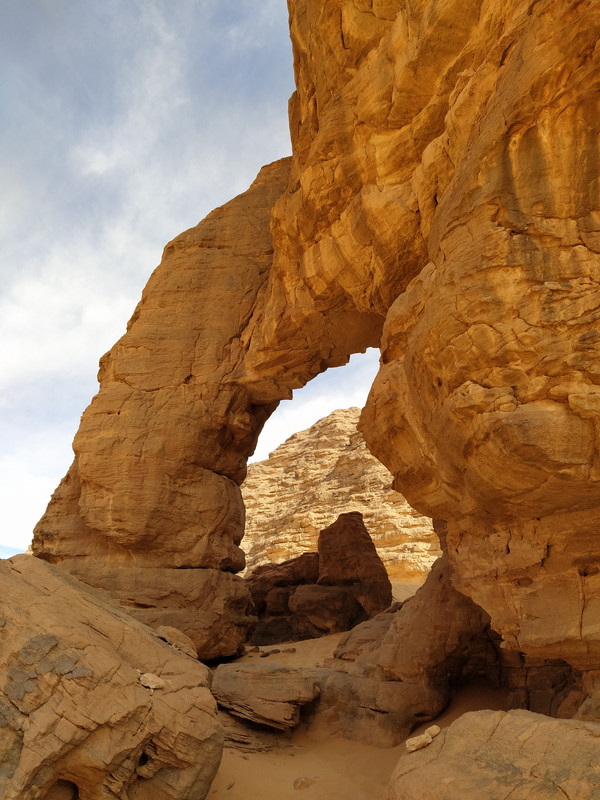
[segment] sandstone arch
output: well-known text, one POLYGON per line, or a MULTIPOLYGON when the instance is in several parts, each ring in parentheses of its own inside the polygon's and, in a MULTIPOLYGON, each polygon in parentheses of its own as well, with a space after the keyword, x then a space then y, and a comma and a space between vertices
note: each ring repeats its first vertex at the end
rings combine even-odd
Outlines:
POLYGON ((449 521, 448 550, 458 587, 478 602, 511 647, 588 670, 597 667, 600 654, 597 598, 600 587, 596 518, 600 500, 597 446, 600 200, 598 181, 600 9, 592 1, 429 2, 397 0, 301 0, 290 4, 297 90, 290 103, 293 160, 266 167, 251 190, 169 244, 126 335, 103 363, 101 392, 87 411, 75 441, 76 462, 36 530, 34 552, 105 585, 116 582, 110 564, 143 573, 147 584, 177 566, 211 579, 215 595, 238 599, 216 615, 243 629, 244 596, 230 572, 240 568, 238 544, 243 515, 237 485, 263 419, 290 390, 359 349, 382 342, 383 364, 361 424, 368 444, 395 475, 398 486, 418 510, 449 521), (205 252, 216 285, 193 284, 200 251, 205 252), (164 319, 184 346, 176 359, 163 345, 164 319), (207 311, 188 326, 194 291, 207 311), (200 510, 196 497, 212 498, 200 510), (200 336, 210 318, 210 335, 200 336))

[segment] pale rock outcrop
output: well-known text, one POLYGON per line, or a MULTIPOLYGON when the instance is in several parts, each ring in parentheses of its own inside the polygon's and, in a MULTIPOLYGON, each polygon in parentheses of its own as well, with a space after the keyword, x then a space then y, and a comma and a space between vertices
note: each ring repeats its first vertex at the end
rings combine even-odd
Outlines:
POLYGON ((428 747, 401 757, 385 795, 385 800, 478 800, 566 800, 596 800, 600 795, 600 767, 597 756, 600 740, 600 725, 572 720, 553 720, 537 714, 520 711, 484 711, 467 713, 441 732, 428 747))
POLYGON ((259 664, 222 664, 215 671, 212 686, 212 691, 218 703, 236 716, 280 730, 286 730, 297 726, 300 720, 300 708, 318 697, 319 689, 313 672, 275 664, 259 664))
POLYGON ((390 472, 366 449, 363 437, 356 428, 360 415, 358 408, 336 410, 306 430, 293 435, 271 453, 267 460, 249 464, 246 478, 241 488, 246 510, 246 529, 241 546, 246 552, 246 575, 258 565, 292 559, 304 552, 316 550, 319 532, 342 513, 352 510, 361 511, 372 539, 392 581, 423 579, 440 553, 439 543, 433 531, 431 520, 412 509, 401 495, 392 489, 390 472))
POLYGON ((5 800, 72 800, 76 797, 122 800, 201 800, 206 796, 221 759, 223 735, 209 687, 210 675, 206 667, 158 639, 147 627, 134 620, 109 598, 51 566, 29 556, 18 556, 0 563, 0 634, 3 646, 0 661, 0 796, 5 800))

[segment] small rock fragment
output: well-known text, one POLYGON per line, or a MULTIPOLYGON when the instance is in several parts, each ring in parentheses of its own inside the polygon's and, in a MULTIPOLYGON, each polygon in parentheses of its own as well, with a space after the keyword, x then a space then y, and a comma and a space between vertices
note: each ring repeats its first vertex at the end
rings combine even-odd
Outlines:
POLYGON ((433 737, 428 733, 426 732, 420 735, 406 740, 406 748, 409 753, 423 748, 429 745, 433 741, 433 737))
POLYGON ((141 684, 147 688, 152 689, 157 689, 164 688, 166 684, 164 680, 157 676, 151 673, 143 673, 139 679, 141 684))
POLYGON ((300 790, 308 788, 315 783, 315 779, 307 777, 299 777, 294 781, 293 786, 295 790, 300 790))

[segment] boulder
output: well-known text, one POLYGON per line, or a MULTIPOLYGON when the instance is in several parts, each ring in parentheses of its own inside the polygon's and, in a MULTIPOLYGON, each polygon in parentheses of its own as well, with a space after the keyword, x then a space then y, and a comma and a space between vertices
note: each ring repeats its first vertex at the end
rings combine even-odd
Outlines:
POLYGON ((498 675, 498 654, 489 633, 489 620, 486 614, 469 599, 455 590, 451 583, 452 569, 446 557, 441 557, 435 564, 425 583, 412 598, 356 626, 339 641, 333 660, 320 675, 321 697, 316 713, 325 716, 344 737, 382 746, 394 746, 407 737, 417 724, 434 718, 448 703, 450 682, 466 675, 498 675))
POLYGON ((317 552, 306 552, 296 557, 277 564, 263 564, 252 570, 247 576, 248 584, 257 613, 271 612, 274 597, 289 596, 289 592, 271 592, 276 587, 294 587, 304 584, 313 584, 317 582, 319 575, 319 557, 317 552), (271 603, 267 602, 267 595, 271 595, 271 603))
POLYGON ((330 586, 308 585, 296 587, 289 601, 289 609, 293 616, 298 631, 302 638, 315 638, 320 636, 349 630, 367 618, 367 614, 356 597, 355 586, 330 586))
POLYGON ((71 800, 76 797, 122 800, 202 800, 207 794, 221 758, 223 734, 216 715, 216 706, 209 690, 210 675, 206 667, 158 639, 147 627, 133 619, 109 598, 50 565, 29 556, 18 556, 0 563, 0 635, 3 641, 0 668, 0 796, 5 800, 71 800))
POLYGON ((596 800, 600 795, 600 763, 597 756, 600 743, 600 724, 571 720, 555 720, 530 712, 518 711, 479 711, 465 714, 445 729, 425 748, 402 756, 394 772, 384 800, 413 800, 417 797, 423 800, 501 800, 555 800, 596 800))
POLYGON ((321 531, 318 539, 319 571, 318 584, 330 586, 352 586, 354 596, 369 618, 389 607, 392 601, 392 593, 391 584, 386 570, 367 530, 360 512, 341 513, 334 523, 321 531))
POLYGON ((281 665, 261 663, 257 664, 222 664, 215 671, 212 686, 212 692, 220 706, 228 710, 233 714, 248 720, 281 730, 286 730, 294 727, 300 722, 300 708, 318 697, 319 689, 315 679, 314 671, 297 669, 281 665))

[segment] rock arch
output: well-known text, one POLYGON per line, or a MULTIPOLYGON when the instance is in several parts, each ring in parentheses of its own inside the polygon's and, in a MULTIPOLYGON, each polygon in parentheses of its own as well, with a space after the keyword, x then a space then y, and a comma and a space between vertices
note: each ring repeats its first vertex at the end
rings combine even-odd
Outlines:
POLYGON ((187 603, 183 566, 196 582, 210 576, 213 598, 237 597, 232 606, 220 599, 214 619, 228 620, 231 643, 243 625, 244 595, 231 573, 240 567, 238 543, 243 521, 238 485, 264 418, 289 391, 359 349, 382 342, 383 362, 361 425, 370 448, 393 471, 398 487, 419 511, 448 521, 447 547, 458 587, 482 605, 509 646, 542 657, 561 658, 581 670, 596 667, 600 658, 597 513, 600 502, 598 443, 600 216, 597 146, 600 134, 598 59, 600 11, 592 1, 435 2, 303 0, 290 4, 297 90, 289 103, 293 158, 265 168, 251 189, 169 244, 123 339, 102 362, 100 392, 86 412, 75 441, 75 463, 36 530, 34 552, 102 585, 115 585, 114 566, 160 588, 167 606, 187 603))

